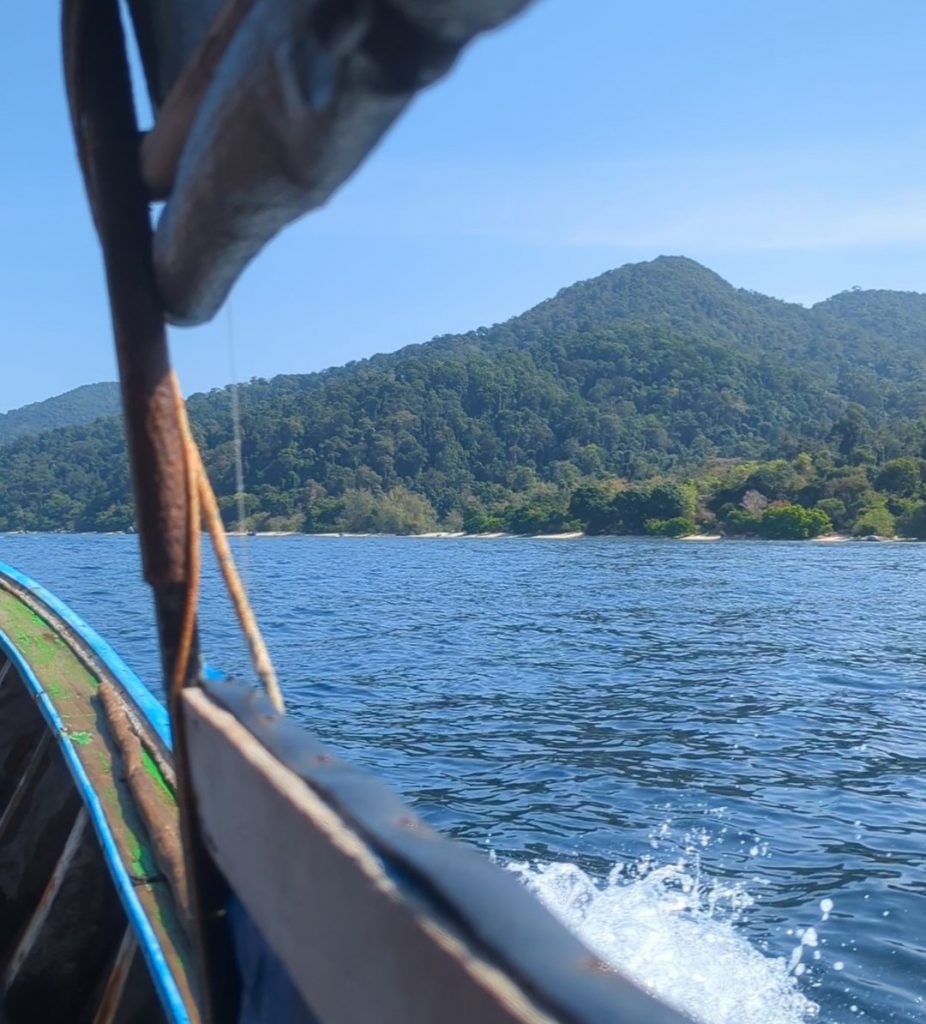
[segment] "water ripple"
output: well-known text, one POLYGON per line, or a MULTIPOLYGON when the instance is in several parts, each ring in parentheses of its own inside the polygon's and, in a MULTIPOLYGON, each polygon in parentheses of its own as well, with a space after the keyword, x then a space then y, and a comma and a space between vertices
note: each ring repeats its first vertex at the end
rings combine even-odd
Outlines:
MULTIPOLYGON (((256 538, 247 552, 252 591, 294 713, 336 748, 388 777, 435 825, 508 861, 583 934, 640 967, 691 943, 690 925, 719 949, 712 1004, 682 963, 664 964, 669 994, 705 1020, 799 1021, 818 1011, 822 1021, 923 1021, 926 792, 926 642, 920 611, 926 575, 926 547, 910 545, 687 544, 606 539, 543 545, 526 541, 256 538), (703 902, 733 889, 748 902, 725 916, 703 902), (778 995, 765 1008, 742 1001, 761 980, 778 995), (636 933, 617 927, 643 918, 653 926, 636 933), (583 915, 562 907, 581 893, 583 915)), ((137 555, 134 537, 1 537, 0 556, 55 589, 107 637, 150 683, 158 678, 149 598, 134 576, 137 555)), ((211 662, 246 673, 246 655, 212 565, 204 581, 204 645, 211 662)))

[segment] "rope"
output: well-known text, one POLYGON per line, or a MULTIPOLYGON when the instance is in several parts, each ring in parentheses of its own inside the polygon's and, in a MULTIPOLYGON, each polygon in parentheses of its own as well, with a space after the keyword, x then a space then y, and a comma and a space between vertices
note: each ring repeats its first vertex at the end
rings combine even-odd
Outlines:
POLYGON ((194 444, 193 453, 198 464, 200 496, 204 518, 227 589, 232 600, 241 626, 249 645, 255 670, 264 684, 271 702, 276 710, 282 714, 285 709, 275 671, 232 557, 214 493, 203 466, 198 448, 194 444))
POLYGON ((187 566, 187 583, 184 608, 176 657, 171 685, 171 694, 177 694, 184 685, 187 678, 195 630, 201 575, 201 565, 200 494, 196 472, 196 462, 190 453, 197 448, 190 430, 185 404, 175 371, 171 370, 169 374, 169 382, 174 402, 176 418, 180 430, 187 498, 186 548, 187 566))
POLYGON ((239 389, 236 362, 233 305, 230 297, 227 302, 227 334, 231 387, 230 394, 234 452, 235 486, 237 509, 237 531, 241 538, 238 546, 242 561, 244 578, 248 580, 249 572, 248 550, 245 526, 245 491, 242 446, 242 434, 239 389))
POLYGON ((209 534, 222 575, 250 650, 253 665, 275 710, 281 714, 286 710, 274 668, 234 562, 213 490, 203 464, 200 452, 190 429, 186 408, 175 373, 171 372, 171 382, 181 431, 187 481, 189 514, 188 519, 189 584, 176 666, 172 683, 174 687, 182 686, 188 670, 199 595, 201 549, 201 530, 203 523, 209 534))

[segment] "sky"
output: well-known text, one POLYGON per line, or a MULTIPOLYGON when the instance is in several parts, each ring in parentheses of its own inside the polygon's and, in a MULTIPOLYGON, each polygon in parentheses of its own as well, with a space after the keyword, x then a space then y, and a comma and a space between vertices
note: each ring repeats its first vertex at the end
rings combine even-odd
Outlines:
MULTIPOLYGON (((256 376, 312 371, 445 334, 503 321, 577 280, 662 254, 685 254, 711 267, 733 284, 806 304, 852 286, 926 291, 926 79, 922 58, 926 11, 923 0, 646 0, 539 0, 524 16, 472 45, 446 79, 422 94, 358 173, 323 209, 290 227, 266 248, 239 282, 227 307, 206 327, 171 331, 174 357, 187 394, 256 376)), ((4 142, 0 170, 0 321, 6 355, 0 375, 0 412, 115 375, 102 269, 71 142, 60 67, 57 3, 12 4, 0 42, 0 121, 4 142)))

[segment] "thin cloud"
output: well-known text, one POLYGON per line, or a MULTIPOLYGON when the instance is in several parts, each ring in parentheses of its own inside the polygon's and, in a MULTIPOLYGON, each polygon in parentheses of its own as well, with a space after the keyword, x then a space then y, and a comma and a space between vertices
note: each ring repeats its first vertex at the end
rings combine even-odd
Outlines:
POLYGON ((562 238, 562 243, 573 246, 666 248, 681 251, 695 246, 720 251, 822 250, 831 248, 926 244, 926 190, 911 191, 864 203, 823 193, 795 200, 794 195, 759 193, 699 204, 676 219, 660 219, 641 230, 633 230, 621 210, 611 210, 591 223, 577 225, 575 230, 562 238))
POLYGON ((896 160, 891 167, 880 166, 863 152, 797 153, 714 153, 676 157, 627 159, 590 164, 564 162, 525 167, 506 164, 433 165, 386 163, 353 187, 336 214, 327 219, 329 230, 413 238, 470 236, 538 246, 751 252, 926 244, 926 191, 911 179, 916 162, 896 160), (393 200, 386 206, 380 201, 385 186, 393 200))

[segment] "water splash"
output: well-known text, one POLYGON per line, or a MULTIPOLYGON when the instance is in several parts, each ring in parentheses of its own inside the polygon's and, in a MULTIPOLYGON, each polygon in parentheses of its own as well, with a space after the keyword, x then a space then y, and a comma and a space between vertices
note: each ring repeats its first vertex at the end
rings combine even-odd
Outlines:
POLYGON ((735 928, 736 922, 754 901, 740 885, 706 879, 699 867, 682 860, 674 864, 658 866, 648 857, 632 865, 617 864, 605 882, 597 882, 573 863, 540 864, 514 863, 507 865, 540 900, 596 953, 650 991, 704 1024, 803 1024, 817 1017, 819 1007, 802 993, 785 959, 764 956, 735 928))

